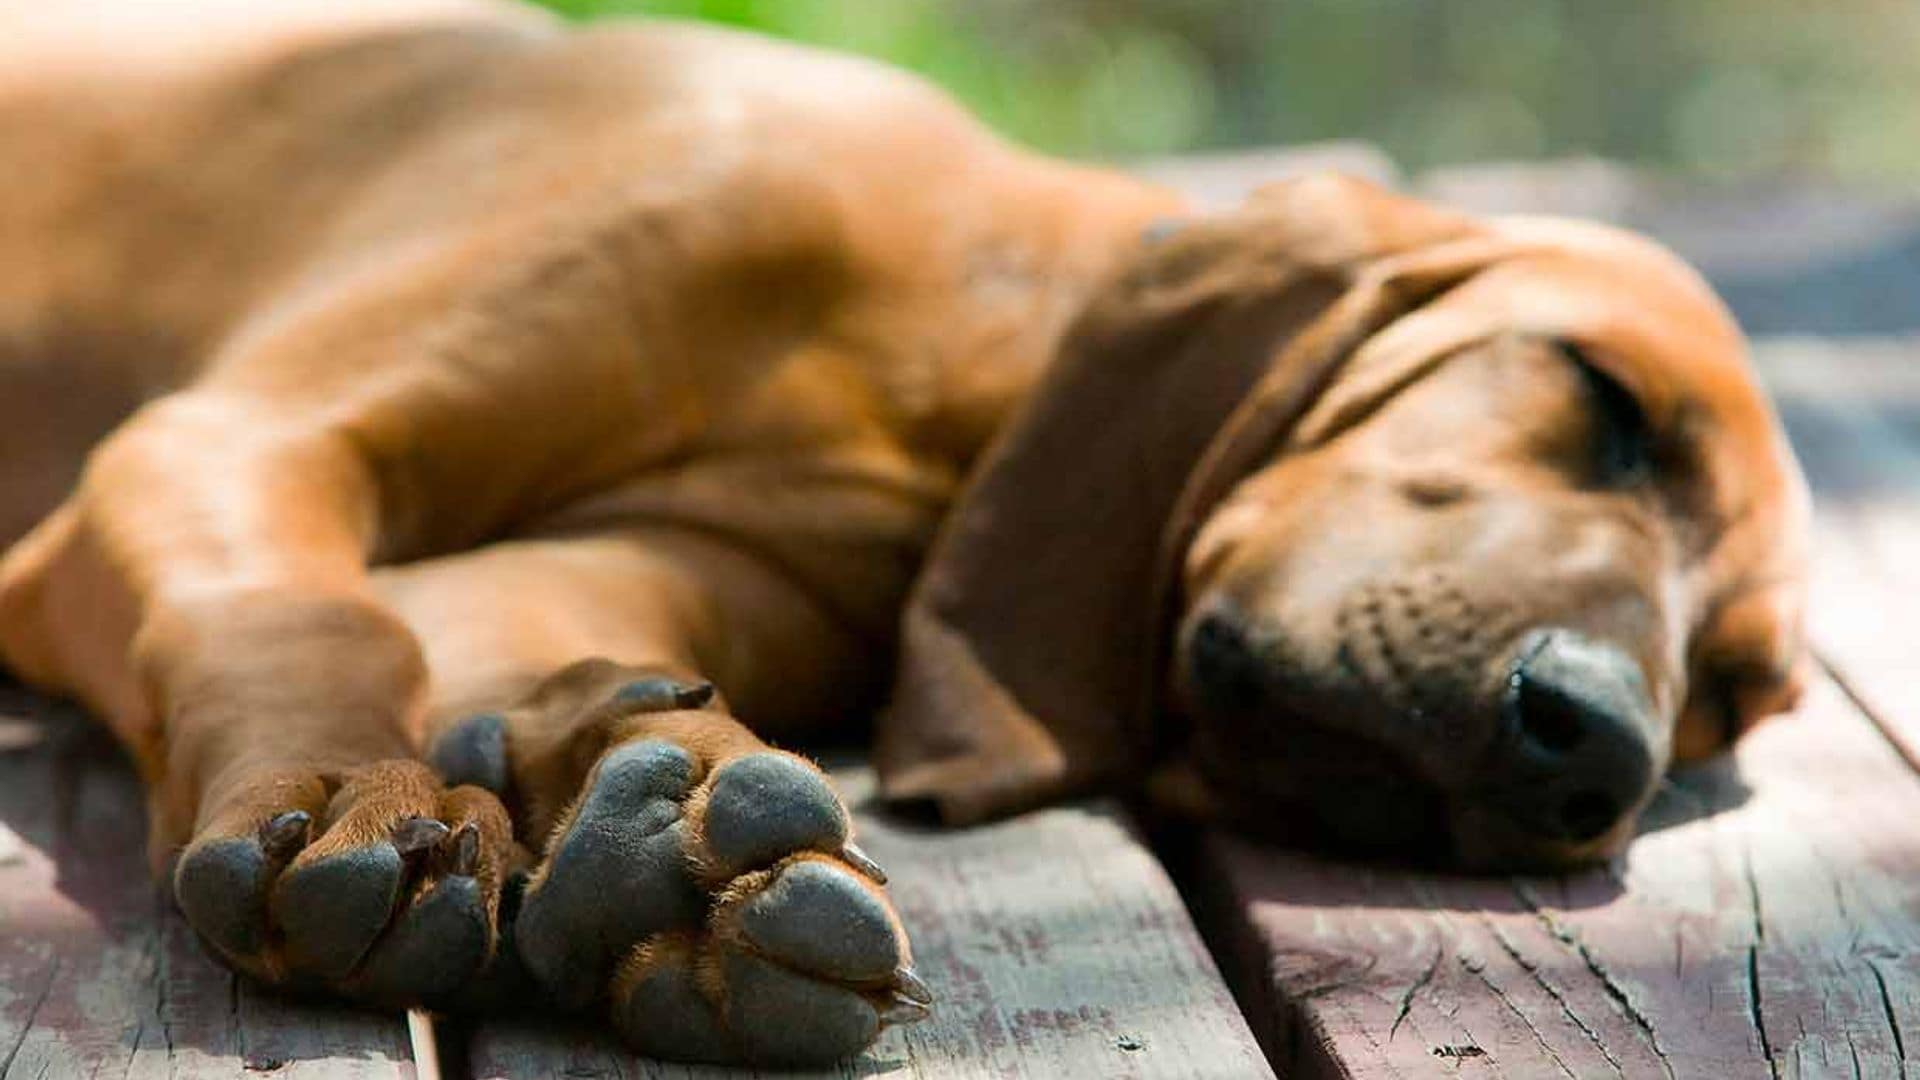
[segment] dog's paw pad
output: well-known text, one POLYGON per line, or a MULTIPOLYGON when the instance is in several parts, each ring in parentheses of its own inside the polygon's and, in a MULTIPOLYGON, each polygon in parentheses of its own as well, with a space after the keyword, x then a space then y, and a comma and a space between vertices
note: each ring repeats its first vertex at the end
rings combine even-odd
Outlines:
POLYGON ((233 837, 210 842, 188 850, 177 865, 174 878, 176 900, 192 925, 217 949, 235 957, 255 956, 265 945, 265 899, 275 871, 268 863, 259 843, 250 837, 233 837))
POLYGON ((733 1032, 741 1055, 748 1060, 786 1065, 820 1064, 853 1056, 872 1042, 882 1027, 879 1013, 861 992, 813 979, 751 955, 736 952, 725 963, 727 1027, 733 1032))
POLYGON ((706 897, 690 876, 680 802, 696 780, 696 763, 688 753, 671 743, 649 740, 622 746, 609 753, 589 781, 587 792, 565 823, 545 865, 528 886, 515 932, 521 960, 562 1004, 577 1007, 593 999, 620 955, 632 944, 661 931, 698 924, 706 909, 706 897))
POLYGON ((676 1061, 725 1062, 736 1059, 730 1038, 714 1006, 700 986, 696 971, 701 936, 682 933, 663 934, 634 952, 614 991, 613 1024, 629 1045, 643 1054, 676 1061))
POLYGON ((289 958, 298 967, 323 979, 336 980, 349 974, 388 923, 400 893, 405 866, 401 853, 392 842, 380 842, 320 858, 283 873, 273 893, 273 908, 284 935, 289 958))
POLYGON ((269 983, 332 991, 355 998, 410 1004, 459 991, 488 965, 497 937, 493 929, 502 884, 515 857, 511 822, 496 797, 473 787, 446 789, 417 761, 375 762, 338 775, 266 773, 232 790, 224 805, 211 808, 203 833, 184 850, 173 876, 174 895, 189 923, 230 965, 269 983))
POLYGON ((767 866, 792 853, 805 850, 838 851, 846 842, 850 830, 847 812, 821 772, 800 758, 772 751, 747 754, 719 767, 706 790, 703 808, 697 812, 709 873, 729 877, 746 870, 767 866))
MULTIPOLYGON (((727 732, 723 716, 671 717, 604 752, 555 828, 521 902, 513 939, 518 958, 553 1003, 568 1009, 603 1008, 630 1045, 647 1054, 682 1061, 824 1063, 858 1053, 887 1025, 921 1019, 931 999, 909 970, 907 938, 882 889, 886 874, 849 842, 851 819, 823 772, 800 756, 753 746, 745 731, 727 732)), ((587 708, 679 712, 710 704, 711 689, 679 680, 645 677, 608 690, 587 708)))
POLYGON ((467 718, 441 735, 428 753, 428 762, 450 786, 470 784, 502 796, 506 791, 509 775, 506 742, 506 719, 498 713, 485 713, 467 718))
POLYGON ((822 859, 801 859, 780 870, 767 885, 721 918, 731 918, 740 936, 757 951, 785 965, 827 978, 854 983, 880 983, 907 961, 905 938, 889 906, 871 885, 849 871, 822 859))
POLYGON ((360 979, 370 994, 385 1000, 434 1000, 456 996, 486 963, 493 945, 482 885, 470 875, 451 875, 440 880, 407 908, 366 960, 360 979))
POLYGON ((895 975, 919 985, 912 973, 899 968, 875 986, 853 987, 797 971, 766 957, 736 947, 711 934, 678 932, 661 935, 634 950, 613 988, 612 1020, 620 1035, 638 1052, 673 1060, 736 1064, 746 1062, 786 1066, 826 1064, 859 1054, 888 1024, 915 1021, 927 1015, 925 1004, 917 1004, 903 1020, 895 975))

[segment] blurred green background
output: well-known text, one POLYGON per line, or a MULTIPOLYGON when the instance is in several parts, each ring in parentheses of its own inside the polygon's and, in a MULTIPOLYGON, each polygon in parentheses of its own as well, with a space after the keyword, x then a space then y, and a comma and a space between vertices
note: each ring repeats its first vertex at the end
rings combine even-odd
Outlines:
POLYGON ((1372 140, 1411 171, 1459 161, 1598 155, 1711 181, 1790 177, 1899 188, 1920 182, 1920 3, 1908 0, 541 0, 570 18, 647 14, 695 17, 863 53, 918 71, 947 88, 1001 131, 1034 147, 1074 156, 1121 160, 1162 153, 1345 138, 1372 140))

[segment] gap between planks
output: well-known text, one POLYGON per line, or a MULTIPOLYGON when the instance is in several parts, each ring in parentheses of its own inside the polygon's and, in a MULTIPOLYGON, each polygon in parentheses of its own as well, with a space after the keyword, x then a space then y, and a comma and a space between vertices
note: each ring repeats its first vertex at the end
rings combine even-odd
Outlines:
POLYGON ((408 1040, 417 1080, 442 1080, 439 1050, 436 1033, 436 1024, 429 1014, 419 1009, 410 1009, 404 1014, 408 1040))

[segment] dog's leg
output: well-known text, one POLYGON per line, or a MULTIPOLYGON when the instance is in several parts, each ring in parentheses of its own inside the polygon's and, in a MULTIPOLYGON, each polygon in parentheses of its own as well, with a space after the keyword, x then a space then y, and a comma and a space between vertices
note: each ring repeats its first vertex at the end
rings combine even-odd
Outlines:
POLYGON ((232 965, 266 980, 382 999, 420 1000, 454 989, 481 967, 492 948, 492 915, 511 850, 511 826, 499 801, 481 789, 448 790, 417 758, 415 736, 425 692, 425 669, 411 633, 367 588, 363 554, 375 495, 350 446, 270 418, 271 402, 189 393, 139 413, 97 450, 75 495, 0 561, 0 648, 8 665, 38 685, 78 696, 108 721, 132 753, 148 786, 155 868, 173 863, 175 895, 195 929, 232 965))
POLYGON ((433 759, 449 778, 500 791, 538 859, 512 932, 522 960, 552 998, 571 1008, 604 1008, 625 1038, 647 1053, 678 1059, 818 1062, 859 1051, 886 1025, 924 1015, 927 994, 910 969, 907 939, 883 889, 884 875, 850 843, 850 817, 823 775, 806 759, 771 749, 733 715, 764 716, 788 729, 863 705, 862 694, 843 692, 876 663, 804 593, 767 566, 710 538, 659 530, 643 534, 511 543, 379 573, 377 583, 420 634, 436 679, 433 759))

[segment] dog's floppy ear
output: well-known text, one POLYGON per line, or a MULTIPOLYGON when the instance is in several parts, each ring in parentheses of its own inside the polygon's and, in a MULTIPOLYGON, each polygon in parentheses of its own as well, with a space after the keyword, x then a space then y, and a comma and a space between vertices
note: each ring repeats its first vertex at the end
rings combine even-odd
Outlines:
POLYGON ((1486 260, 1472 222, 1344 177, 1315 177, 1272 186, 1232 215, 1196 222, 1144 248, 1077 321, 1050 373, 984 454, 939 536, 904 615, 900 670, 877 746, 883 793, 891 800, 929 801, 948 822, 963 823, 1014 811, 1142 769, 1155 743, 1151 714, 1178 557, 1211 506, 1272 449, 1353 348, 1376 330, 1486 260))
MULTIPOLYGON (((1716 561, 1725 567, 1723 593, 1709 605, 1693 638, 1688 659, 1689 687, 1675 725, 1674 758, 1684 763, 1717 754, 1769 716, 1793 710, 1812 679, 1814 662, 1804 628, 1811 504, 1805 481, 1793 465, 1782 434, 1777 440, 1777 479, 1758 497, 1750 500, 1748 520, 1723 542, 1716 561)), ((1742 460, 1749 472, 1759 472, 1752 454, 1742 460)))
POLYGON ((1793 709, 1811 679, 1812 658, 1804 640, 1801 589, 1797 582, 1759 586, 1739 594, 1716 610, 1695 640, 1690 666, 1692 684, 1676 724, 1673 757, 1680 762, 1701 760, 1719 752, 1767 717, 1793 709))

